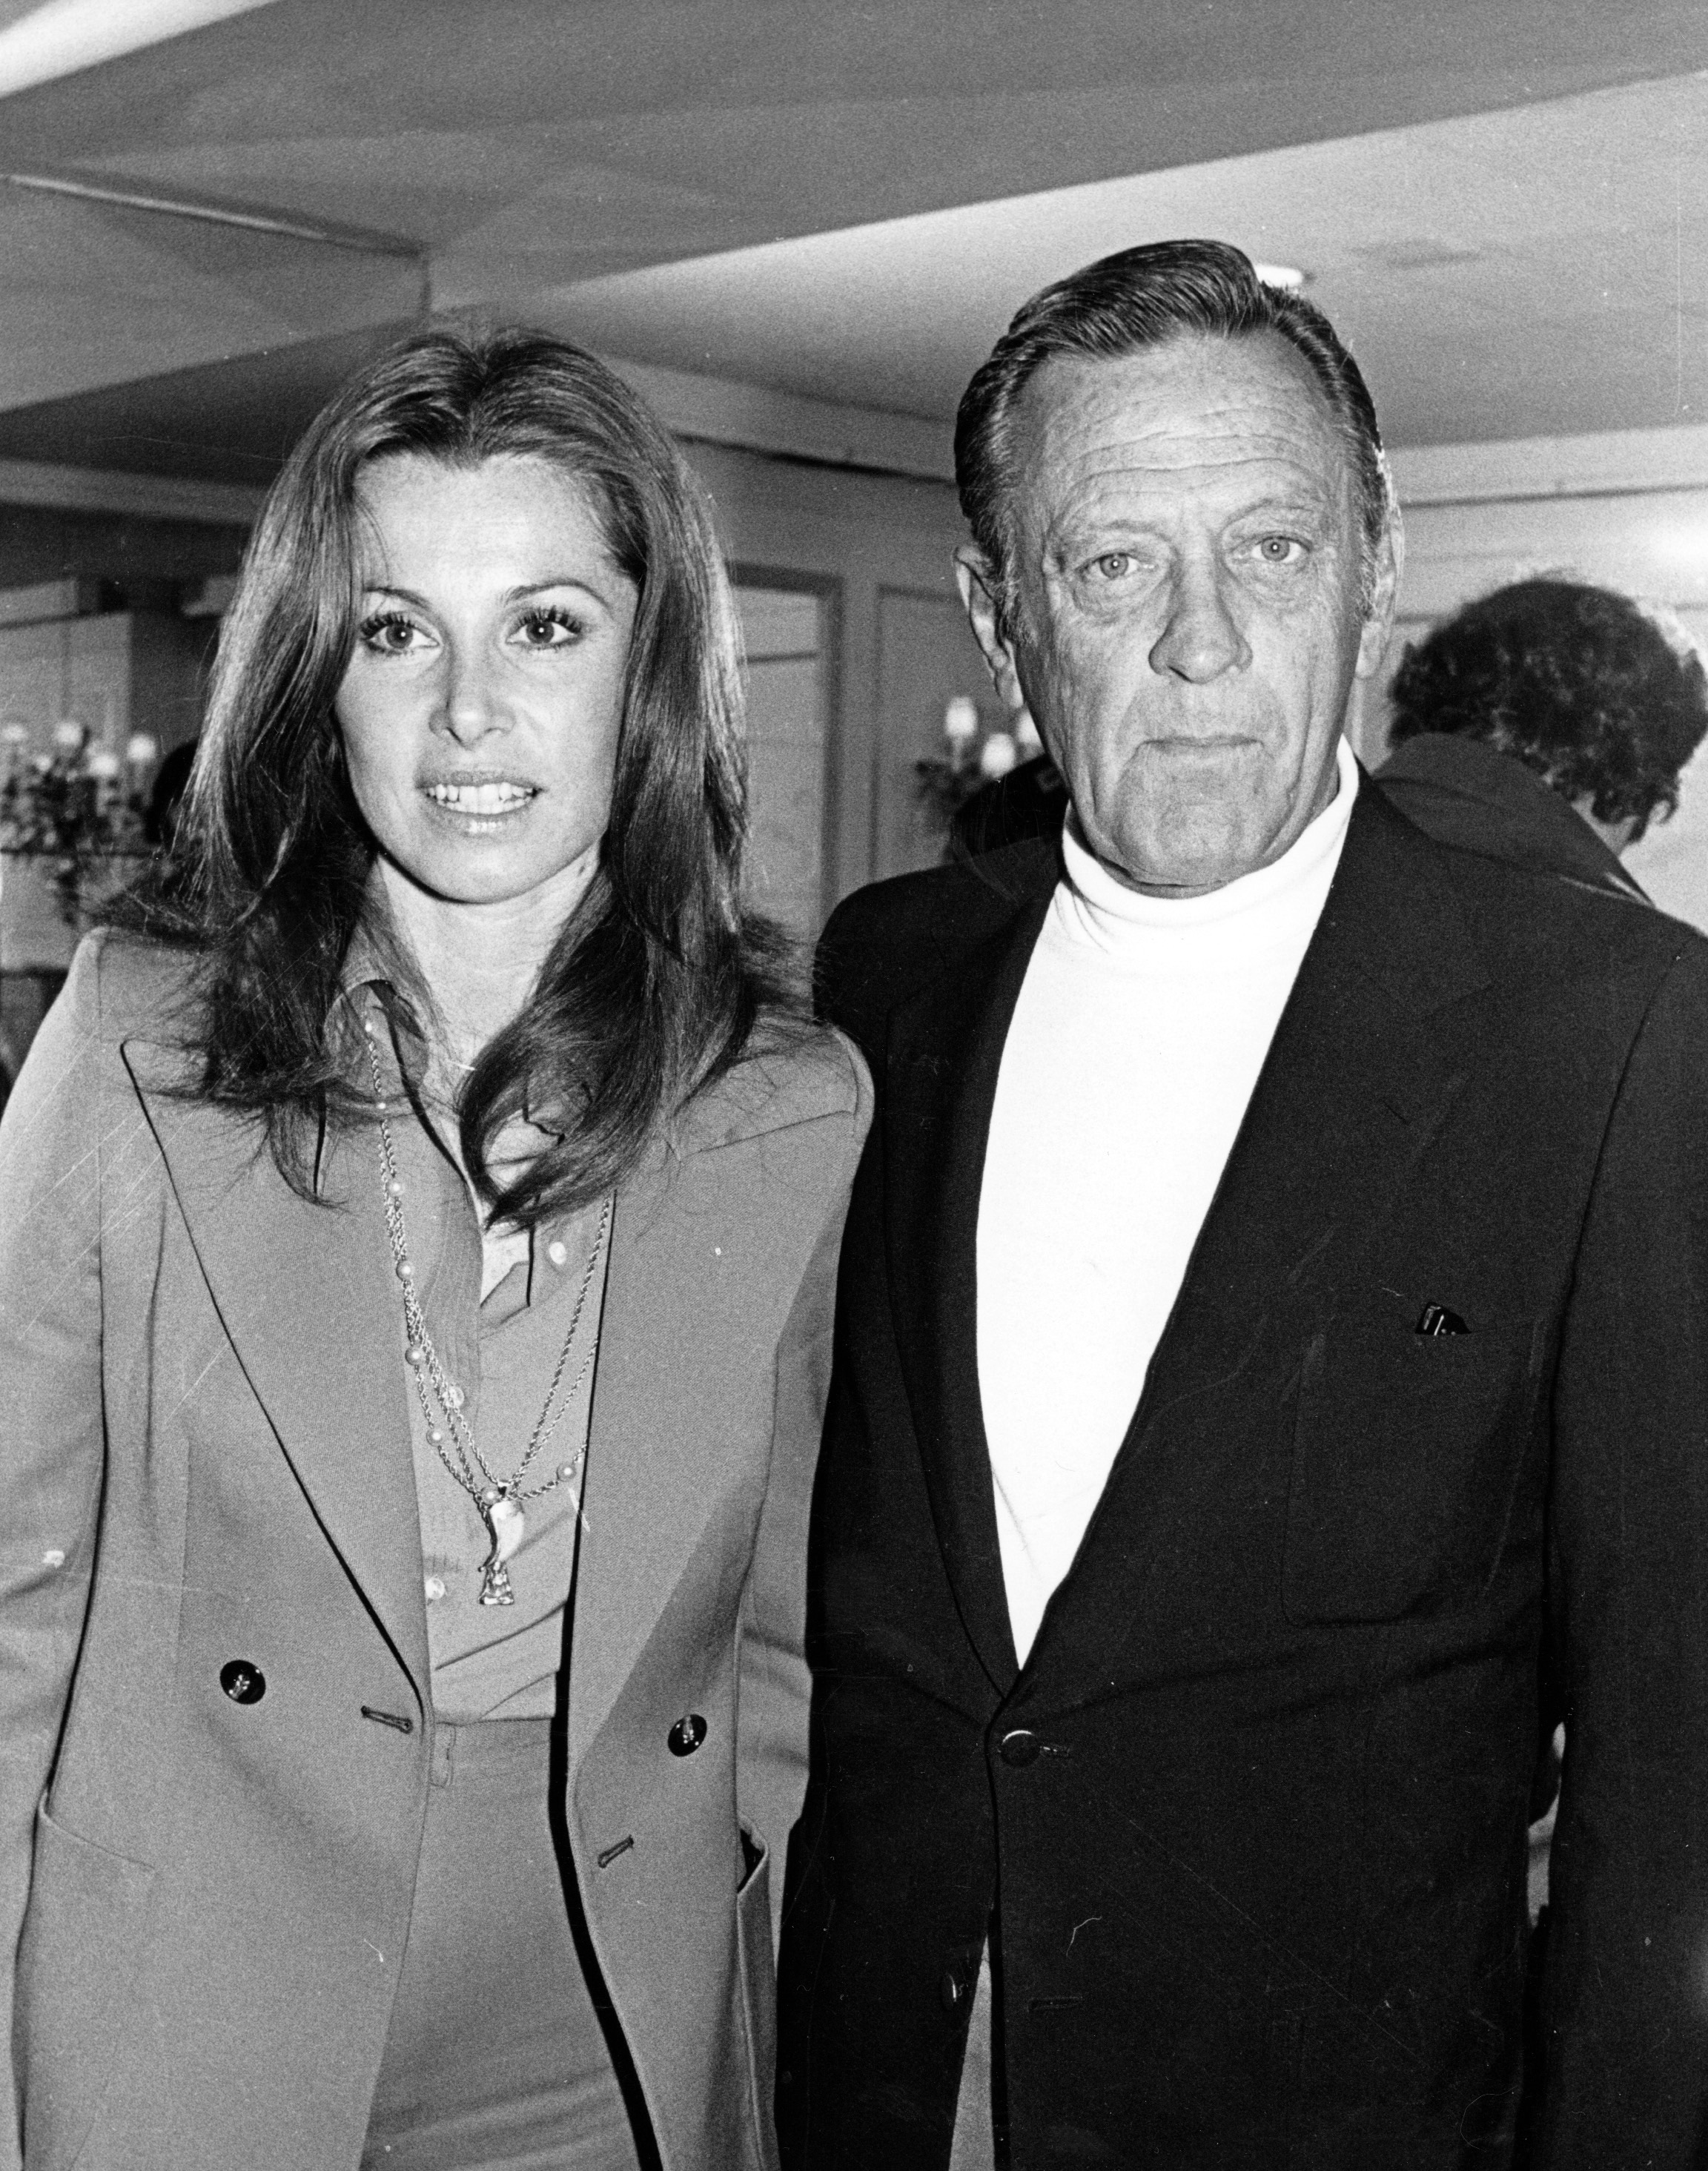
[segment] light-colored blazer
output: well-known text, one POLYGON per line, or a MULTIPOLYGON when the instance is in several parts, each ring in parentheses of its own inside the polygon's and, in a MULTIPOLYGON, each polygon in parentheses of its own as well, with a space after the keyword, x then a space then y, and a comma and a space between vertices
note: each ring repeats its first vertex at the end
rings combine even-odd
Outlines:
MULTIPOLYGON (((337 2171, 358 2163, 399 1972, 423 1825, 432 1732, 424 1596, 394 1282, 376 1220, 293 1195, 247 1123, 172 1090, 184 1073, 164 1027, 180 973, 160 952, 101 936, 87 942, 15 1091, 0 1138, 0 1935, 18 1950, 0 2042, 16 2041, 15 2111, 0 2104, 0 2165, 61 2171, 337 2171), (260 1700, 234 1702, 220 1676, 236 1660, 264 1677, 260 1700)), ((771 2165, 775 1925, 784 1848, 804 1789, 808 1682, 801 1657, 806 1514, 827 1370, 838 1237, 871 1101, 860 1059, 827 1033, 784 1055, 749 1059, 698 1100, 619 1191, 611 1241, 570 1633, 566 1796, 568 1836, 592 1943, 672 2171, 771 2165), (672 1723, 690 1713, 707 1722, 693 1754, 672 1753, 672 1723)))

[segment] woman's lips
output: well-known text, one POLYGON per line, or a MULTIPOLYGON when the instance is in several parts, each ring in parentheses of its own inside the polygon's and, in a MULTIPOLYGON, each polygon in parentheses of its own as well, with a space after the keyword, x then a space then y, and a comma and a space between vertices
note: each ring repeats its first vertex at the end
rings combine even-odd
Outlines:
POLYGON ((537 787, 508 779, 474 781, 443 781, 426 785, 421 789, 432 804, 459 816, 490 818, 517 812, 537 796, 537 787))

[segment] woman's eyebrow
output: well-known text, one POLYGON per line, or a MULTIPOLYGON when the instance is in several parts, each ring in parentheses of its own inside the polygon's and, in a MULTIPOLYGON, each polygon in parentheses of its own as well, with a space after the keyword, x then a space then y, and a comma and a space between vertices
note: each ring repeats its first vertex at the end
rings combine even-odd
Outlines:
POLYGON ((515 602, 557 588, 571 587, 592 597, 602 604, 608 604, 608 600, 601 589, 581 576, 565 575, 516 587, 507 591, 505 598, 506 602, 515 602))
MULTIPOLYGON (((576 588, 606 608, 609 608, 609 599, 598 587, 580 576, 566 575, 516 586, 505 592, 502 600, 509 604, 560 588, 576 588)), ((429 599, 417 592, 396 583, 378 579, 362 582, 362 594, 391 596, 426 610, 432 608, 429 599)))

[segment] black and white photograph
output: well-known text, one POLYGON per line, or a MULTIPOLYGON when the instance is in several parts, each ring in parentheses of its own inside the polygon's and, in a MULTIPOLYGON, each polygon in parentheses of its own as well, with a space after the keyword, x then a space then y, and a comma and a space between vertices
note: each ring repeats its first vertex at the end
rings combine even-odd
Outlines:
POLYGON ((1708 2156, 1708 12, 1692 0, 290 0, 0 1, 0 2171, 1704 2171, 1708 2156))

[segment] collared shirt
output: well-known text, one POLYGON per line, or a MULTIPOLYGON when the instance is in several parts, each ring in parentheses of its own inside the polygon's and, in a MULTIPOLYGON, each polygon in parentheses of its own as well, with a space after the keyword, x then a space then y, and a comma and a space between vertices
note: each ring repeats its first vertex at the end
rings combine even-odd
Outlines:
MULTIPOLYGON (((442 1368, 462 1394, 461 1414, 495 1480, 515 1472, 538 1424, 579 1299, 581 1310, 553 1404, 559 1415, 522 1478, 524 1538, 508 1565, 514 1604, 483 1608, 478 1596, 491 1540, 479 1507, 427 1439, 427 1417, 404 1354, 407 1338, 399 1292, 396 1345, 379 1355, 397 1364, 407 1386, 435 1713, 448 1722, 552 1716, 557 1700, 608 1250, 592 1262, 604 1208, 600 1203, 512 1236, 484 1240, 481 1210, 454 1151, 454 1120, 424 1101, 419 1047, 395 1027, 390 988, 370 947, 358 936, 344 973, 344 997, 374 1030, 416 1290, 442 1368), (536 1498, 527 1496, 565 1466, 573 1475, 536 1498)), ((357 1122, 326 1132, 316 1186, 373 1219, 377 1271, 390 1272, 377 1126, 357 1122)), ((448 1427, 445 1449, 456 1460, 448 1427)))

